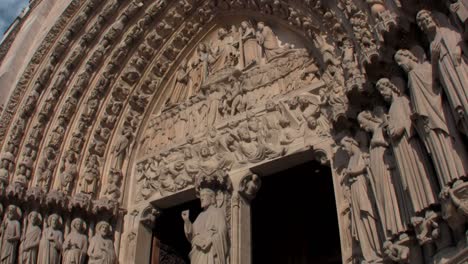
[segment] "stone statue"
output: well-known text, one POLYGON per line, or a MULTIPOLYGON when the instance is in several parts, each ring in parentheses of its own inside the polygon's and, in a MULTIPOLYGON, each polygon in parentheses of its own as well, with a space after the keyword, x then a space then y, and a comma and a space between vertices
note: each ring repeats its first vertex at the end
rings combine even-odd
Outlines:
POLYGON ((398 87, 393 84, 389 79, 383 78, 378 81, 376 85, 377 89, 387 102, 391 103, 386 124, 386 132, 390 138, 391 145, 392 145, 395 158, 405 190, 409 195, 414 213, 420 212, 436 202, 437 184, 433 181, 436 179, 433 173, 427 152, 425 151, 424 146, 417 136, 415 129, 410 118, 412 112, 409 100, 398 87))
POLYGON ((214 43, 212 49, 213 55, 215 59, 212 66, 212 73, 215 73, 219 71, 227 68, 236 66, 237 62, 238 53, 236 47, 234 46, 238 46, 239 39, 234 39, 232 35, 236 33, 234 31, 230 35, 225 28, 220 28, 217 33, 218 33, 218 39, 214 43))
POLYGON ((40 227, 42 222, 42 217, 38 212, 34 211, 29 214, 28 219, 28 227, 23 237, 21 242, 21 246, 20 263, 23 264, 36 264, 38 259, 38 253, 41 236, 42 231, 40 227))
POLYGON ((175 76, 173 92, 169 99, 172 104, 176 104, 177 103, 182 102, 189 98, 189 96, 193 94, 193 91, 191 91, 189 83, 190 83, 190 77, 189 79, 190 70, 189 72, 188 62, 184 59, 181 63, 179 68, 176 72, 175 76))
POLYGON ((385 241, 383 245, 384 255, 392 261, 396 262, 397 263, 410 263, 410 251, 408 247, 392 243, 391 241, 385 241))
POLYGON ((0 260, 0 264, 17 264, 17 256, 18 244, 20 240, 21 234, 21 229, 19 220, 21 217, 21 210, 14 205, 10 205, 7 209, 6 216, 2 224, 1 229, 1 245, 0 260))
POLYGON ((66 238, 63 244, 63 264, 85 264, 86 255, 88 247, 88 238, 84 233, 86 229, 86 223, 80 218, 75 218, 71 223, 71 231, 66 238))
POLYGON ((259 64, 261 59, 261 52, 260 47, 257 42, 255 30, 249 21, 241 21, 241 35, 242 40, 240 49, 244 67, 248 67, 254 64, 259 64))
POLYGON ((88 264, 114 264, 116 261, 116 255, 114 247, 114 243, 110 237, 112 232, 111 227, 107 222, 101 220, 96 226, 96 235, 90 240, 89 247, 87 253, 89 257, 88 264))
POLYGON ((184 230, 187 238, 192 245, 192 249, 190 255, 191 264, 200 264, 213 263, 226 264, 229 251, 228 234, 227 229, 226 218, 224 210, 216 207, 216 195, 213 189, 204 188, 200 190, 200 199, 203 210, 198 216, 193 225, 190 221, 189 216, 189 211, 182 211, 182 218, 184 221, 184 230))
POLYGON ((278 39, 276 35, 270 27, 266 26, 264 22, 257 22, 257 29, 258 31, 257 36, 257 40, 263 49, 263 53, 268 63, 269 62, 278 57, 284 54, 286 50, 282 47, 280 47, 278 39))
POLYGON ((456 122, 459 128, 464 134, 468 136, 468 72, 467 55, 462 52, 465 46, 460 34, 450 27, 446 17, 439 13, 438 25, 434 20, 431 13, 426 10, 421 10, 417 15, 417 21, 419 26, 427 35, 431 44, 431 59, 435 70, 437 68, 436 75, 442 84, 453 111, 456 122))
POLYGON ((383 129, 383 121, 374 115, 369 111, 363 111, 358 116, 358 121, 361 127, 366 131, 372 134, 369 150, 369 176, 370 176, 380 217, 386 238, 390 238, 394 235, 406 230, 405 222, 408 222, 410 216, 405 209, 405 192, 390 170, 391 165, 390 161, 388 145, 389 145, 384 136, 383 129), (392 211, 387 209, 392 207, 392 211))
POLYGON ((449 114, 442 100, 440 92, 433 82, 431 65, 427 62, 419 63, 414 54, 407 50, 399 50, 395 55, 395 59, 397 63, 408 75, 408 86, 411 91, 411 100, 416 118, 416 127, 428 150, 431 155, 437 174, 440 185, 445 186, 464 176, 468 170, 468 155, 458 134, 449 114))
POLYGON ((40 242, 38 260, 37 264, 61 264, 61 255, 63 240, 63 234, 60 228, 62 224, 62 220, 60 216, 56 214, 53 214, 48 217, 47 223, 48 227, 45 228, 43 232, 41 241, 40 242))
POLYGON ((123 129, 122 133, 113 148, 112 151, 115 156, 115 159, 114 168, 118 169, 122 169, 124 161, 127 155, 128 148, 131 142, 133 134, 131 129, 127 128, 128 129, 123 129))
POLYGON ((60 190, 66 193, 67 193, 71 190, 73 183, 78 175, 77 159, 76 155, 73 151, 69 151, 66 156, 64 162, 60 171, 61 171, 60 180, 60 190))
POLYGON ((352 215, 352 229, 356 240, 358 241, 364 258, 367 263, 378 263, 381 259, 381 241, 379 237, 379 233, 377 226, 378 217, 374 210, 370 197, 368 189, 368 184, 366 179, 367 169, 359 146, 357 141, 349 137, 344 137, 341 141, 341 145, 350 157, 348 167, 343 172, 343 182, 345 179, 350 187, 350 195, 352 215))

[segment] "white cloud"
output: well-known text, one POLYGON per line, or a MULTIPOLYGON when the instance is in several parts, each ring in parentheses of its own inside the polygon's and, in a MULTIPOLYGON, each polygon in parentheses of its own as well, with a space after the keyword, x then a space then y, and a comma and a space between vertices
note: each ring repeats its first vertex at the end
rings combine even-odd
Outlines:
POLYGON ((14 20, 20 13, 23 8, 28 4, 29 0, 0 0, 0 36, 2 36, 5 31, 14 20))

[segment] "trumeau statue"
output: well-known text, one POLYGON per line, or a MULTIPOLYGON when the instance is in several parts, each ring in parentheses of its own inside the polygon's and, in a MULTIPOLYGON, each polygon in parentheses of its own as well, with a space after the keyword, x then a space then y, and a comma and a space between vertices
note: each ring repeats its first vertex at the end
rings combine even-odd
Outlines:
POLYGON ((184 229, 187 239, 192 245, 192 249, 190 253, 190 260, 192 264, 218 263, 223 264, 229 263, 229 250, 230 246, 228 232, 228 225, 226 219, 226 209, 222 202, 220 203, 219 197, 224 197, 227 193, 229 186, 229 181, 226 174, 219 172, 215 178, 210 174, 204 174, 197 183, 197 190, 203 210, 192 224, 189 218, 189 211, 182 211, 182 217, 184 224, 184 229))
POLYGON ((42 218, 38 212, 32 211, 34 212, 29 213, 28 218, 28 226, 25 233, 22 238, 20 250, 20 263, 29 264, 33 264, 37 263, 38 257, 39 246, 41 239, 42 229, 41 231, 42 218))
POLYGON ((62 224, 62 219, 58 214, 53 214, 48 217, 47 223, 47 227, 43 230, 42 238, 40 242, 38 258, 38 264, 61 264, 61 256, 63 240, 63 234, 60 229, 62 224))
POLYGON ((440 90, 432 80, 432 66, 427 62, 420 63, 413 53, 407 50, 399 50, 395 55, 395 59, 397 63, 408 75, 408 84, 411 94, 411 101, 416 120, 416 126, 418 133, 425 143, 428 150, 431 154, 440 185, 445 186, 464 176, 468 170, 468 155, 461 142, 462 142, 454 123, 441 97, 440 90))
POLYGON ((1 240, 0 263, 3 264, 17 264, 17 258, 18 246, 21 236, 21 225, 19 221, 22 215, 20 208, 14 205, 9 205, 6 211, 6 216, 2 224, 1 229, 1 240))
POLYGON ((88 264, 114 264, 116 261, 116 257, 113 240, 111 238, 112 230, 110 225, 104 221, 100 221, 96 226, 96 232, 95 236, 90 239, 89 247, 87 253, 89 257, 88 264))

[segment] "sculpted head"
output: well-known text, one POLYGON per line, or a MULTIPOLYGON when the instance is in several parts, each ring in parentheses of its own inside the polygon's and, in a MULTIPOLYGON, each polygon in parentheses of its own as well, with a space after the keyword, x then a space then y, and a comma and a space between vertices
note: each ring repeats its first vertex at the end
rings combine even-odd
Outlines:
POLYGON ((250 141, 251 139, 250 134, 247 128, 243 126, 238 129, 238 134, 241 139, 245 141, 250 141))
POLYGON ((98 223, 96 227, 96 230, 101 236, 105 237, 109 235, 111 231, 111 227, 110 226, 107 222, 103 221, 102 221, 98 223))
POLYGON ((250 27, 250 26, 249 22, 245 21, 242 21, 241 24, 242 29, 244 29, 244 30, 250 27))
POLYGON ((265 26, 264 22, 258 22, 257 25, 257 27, 259 31, 263 30, 263 29, 265 26))
POLYGON ((393 93, 400 95, 400 91, 399 90, 390 80, 386 78, 381 78, 376 84, 376 88, 385 100, 385 101, 390 102, 391 102, 393 97, 393 93))
POLYGON ((306 121, 309 128, 313 130, 317 127, 317 122, 315 117, 311 115, 310 115, 306 117, 306 121))
POLYGON ((49 226, 53 229, 58 229, 60 225, 60 217, 56 214, 51 214, 53 215, 49 216, 48 222, 49 226))
POLYGON ((416 17, 417 23, 421 30, 425 32, 429 32, 435 30, 436 28, 437 27, 435 22, 430 11, 424 9, 418 12, 416 17))
POLYGON ((203 209, 207 209, 208 208, 212 205, 215 205, 216 203, 216 196, 214 191, 210 189, 206 188, 204 188, 200 190, 200 198, 201 206, 203 209))
POLYGON ((223 39, 228 33, 226 29, 224 28, 220 28, 218 31, 218 37, 221 39, 223 39))
POLYGON ((418 62, 418 60, 413 53, 412 54, 409 50, 403 49, 401 49, 395 54, 394 58, 397 64, 407 73, 411 72, 416 66, 418 62))
POLYGON ((30 225, 39 225, 40 220, 40 216, 38 212, 34 211, 32 211, 29 215, 28 220, 30 225))
POLYGON ((341 147, 350 155, 352 155, 353 154, 355 149, 359 147, 359 145, 356 140, 348 136, 345 136, 340 142, 341 147))
POLYGON ((17 214, 17 210, 16 206, 12 205, 10 205, 9 207, 8 205, 7 212, 7 218, 11 220, 16 219, 17 214))
POLYGON ((77 232, 80 233, 83 231, 84 227, 84 221, 80 218, 76 218, 72 221, 71 225, 72 229, 77 232))

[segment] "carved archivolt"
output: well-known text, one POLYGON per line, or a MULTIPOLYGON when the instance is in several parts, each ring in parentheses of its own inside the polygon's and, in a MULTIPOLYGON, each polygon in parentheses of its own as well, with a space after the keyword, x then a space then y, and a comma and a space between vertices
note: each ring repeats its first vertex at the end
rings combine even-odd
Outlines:
MULTIPOLYGON (((48 232, 59 239, 65 227, 74 229, 72 243, 85 243, 86 228, 98 228, 91 244, 112 248, 111 229, 123 229, 121 214, 126 209, 146 206, 148 202, 195 187, 205 178, 221 179, 230 173, 312 149, 314 158, 331 166, 338 178, 335 183, 344 243, 352 249, 342 254, 345 261, 379 262, 385 257, 402 263, 414 258, 414 238, 401 236, 409 231, 425 249, 426 258, 438 259, 437 251, 426 252, 429 246, 439 251, 450 247, 448 240, 433 234, 453 234, 459 244, 462 239, 464 189, 468 160, 465 144, 467 131, 465 38, 466 8, 460 1, 444 1, 448 4, 427 4, 424 11, 418 12, 422 7, 394 0, 368 1, 294 1, 108 0, 73 1, 49 33, 22 76, 3 111, 0 124, 0 195, 11 213, 3 221, 11 221, 13 234, 18 221, 32 240, 41 220, 56 221, 46 208, 53 206, 62 216, 64 225, 46 224, 48 232), (92 224, 74 220, 80 214, 92 216, 92 224), (109 221, 111 215, 121 220, 95 226, 101 220, 109 221), (366 203, 355 196, 365 191, 366 203), (23 206, 24 216, 13 212, 23 206), (421 48, 428 40, 431 47, 421 48), (436 210, 442 202, 442 213, 436 210), (396 208, 389 213, 387 207, 396 208)), ((242 179, 240 193, 251 200, 260 186, 259 175, 242 179)), ((155 213, 145 210, 141 221, 153 222, 155 213)), ((70 259, 81 259, 84 253, 69 251, 70 259)), ((108 259, 117 257, 110 251, 108 259)))

